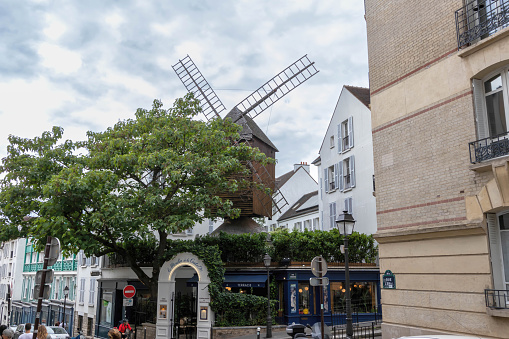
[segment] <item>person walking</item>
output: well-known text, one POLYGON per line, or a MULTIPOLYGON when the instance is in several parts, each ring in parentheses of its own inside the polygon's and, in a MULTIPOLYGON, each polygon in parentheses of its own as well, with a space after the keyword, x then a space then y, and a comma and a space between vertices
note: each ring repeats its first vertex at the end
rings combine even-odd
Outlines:
POLYGON ((18 337, 18 339, 32 339, 33 335, 31 332, 31 323, 26 323, 25 326, 25 332, 18 337))
POLYGON ((9 328, 5 329, 2 333, 2 338, 5 339, 12 339, 14 335, 14 331, 12 329, 9 328))
POLYGON ((43 325, 39 325, 37 331, 37 339, 51 339, 51 337, 48 333, 46 328, 47 327, 43 325))

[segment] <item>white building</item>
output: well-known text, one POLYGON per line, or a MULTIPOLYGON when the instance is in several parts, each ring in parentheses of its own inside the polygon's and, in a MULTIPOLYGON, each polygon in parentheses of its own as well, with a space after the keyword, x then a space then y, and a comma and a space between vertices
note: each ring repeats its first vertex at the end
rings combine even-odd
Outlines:
POLYGON ((74 333, 77 333, 78 330, 82 330, 84 335, 88 337, 93 337, 94 334, 97 310, 96 306, 98 303, 98 281, 101 277, 101 263, 104 258, 98 258, 94 256, 88 257, 81 250, 78 256, 77 277, 76 286, 74 333))
POLYGON ((17 299, 21 299, 23 275, 22 277, 25 245, 25 239, 17 239, 2 243, 0 254, 0 321, 2 324, 6 324, 8 319, 8 297, 7 295, 10 291, 11 297, 11 301, 17 299))
POLYGON ((304 195, 299 199, 277 220, 279 227, 300 231, 309 230, 311 231, 316 230, 321 230, 319 219, 319 208, 318 191, 314 191, 304 195))
POLYGON ((273 231, 279 227, 283 227, 293 229, 293 222, 289 224, 288 215, 285 218, 281 219, 296 203, 300 199, 304 196, 318 189, 318 185, 309 172, 311 166, 304 162, 294 165, 294 169, 276 178, 276 186, 284 197, 288 203, 288 204, 284 206, 280 205, 280 211, 273 207, 273 215, 272 220, 265 219, 266 230, 273 231))
POLYGON ((344 86, 340 94, 337 104, 326 132, 319 152, 320 156, 312 163, 318 166, 319 186, 319 208, 322 229, 329 230, 335 227, 335 218, 345 210, 352 214, 356 220, 355 231, 367 234, 372 234, 376 232, 376 205, 373 186, 374 180, 374 170, 369 93, 369 89, 349 86, 344 86))

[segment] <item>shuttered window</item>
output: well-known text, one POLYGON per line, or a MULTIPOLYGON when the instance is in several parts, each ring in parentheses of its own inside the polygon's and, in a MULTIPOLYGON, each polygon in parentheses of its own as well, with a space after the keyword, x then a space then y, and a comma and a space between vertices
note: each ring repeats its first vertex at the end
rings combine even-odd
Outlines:
POLYGON ((336 209, 336 202, 334 202, 329 204, 329 210, 330 214, 329 215, 330 221, 329 228, 332 229, 335 227, 336 209))

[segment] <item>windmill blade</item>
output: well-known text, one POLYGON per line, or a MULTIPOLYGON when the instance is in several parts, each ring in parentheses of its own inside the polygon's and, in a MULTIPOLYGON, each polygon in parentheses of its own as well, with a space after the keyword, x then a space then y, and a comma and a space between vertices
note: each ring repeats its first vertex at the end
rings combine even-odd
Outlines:
POLYGON ((288 93, 313 76, 319 72, 315 67, 313 62, 308 59, 307 55, 305 55, 284 70, 268 81, 258 89, 239 103, 236 107, 243 112, 243 115, 247 115, 253 119, 288 93))
POLYGON ((194 94, 195 98, 199 99, 202 112, 205 116, 206 120, 208 121, 214 117, 220 117, 220 113, 226 109, 215 93, 194 63, 188 54, 186 57, 174 65, 172 67, 188 91, 194 94))

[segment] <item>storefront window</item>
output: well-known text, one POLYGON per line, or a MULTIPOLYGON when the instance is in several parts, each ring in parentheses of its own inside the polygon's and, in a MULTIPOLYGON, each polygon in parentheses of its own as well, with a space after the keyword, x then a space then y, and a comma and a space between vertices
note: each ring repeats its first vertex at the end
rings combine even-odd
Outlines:
MULTIPOLYGON (((374 313, 377 305, 376 300, 376 285, 372 282, 354 282, 350 284, 351 294, 351 303, 353 312, 366 313, 374 313)), ((344 313, 346 309, 345 295, 346 289, 344 283, 340 282, 331 282, 331 305, 333 313, 344 313)))
POLYGON ((305 315, 310 313, 310 294, 309 283, 299 283, 298 289, 299 301, 299 314, 303 314, 305 315))
POLYGON ((102 294, 100 308, 101 308, 100 313, 100 325, 106 326, 110 326, 113 325, 113 293, 111 292, 104 292, 103 290, 102 294))

